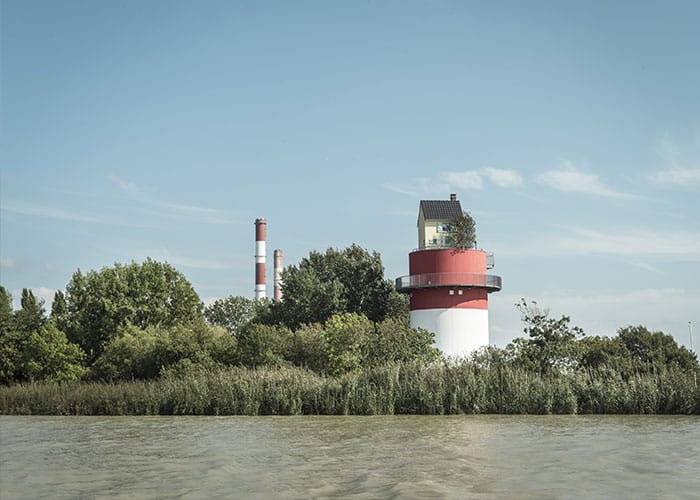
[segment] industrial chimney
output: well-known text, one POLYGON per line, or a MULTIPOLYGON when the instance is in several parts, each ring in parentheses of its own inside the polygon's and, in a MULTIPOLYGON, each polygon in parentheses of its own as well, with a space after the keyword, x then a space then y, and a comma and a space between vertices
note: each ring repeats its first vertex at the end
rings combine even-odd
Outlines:
POLYGON ((282 297, 282 290, 281 288, 282 280, 283 256, 281 248, 274 250, 274 301, 279 302, 282 297))
POLYGON ((255 222, 255 233, 256 237, 255 252, 255 299, 266 299, 266 220, 263 218, 258 218, 255 222))

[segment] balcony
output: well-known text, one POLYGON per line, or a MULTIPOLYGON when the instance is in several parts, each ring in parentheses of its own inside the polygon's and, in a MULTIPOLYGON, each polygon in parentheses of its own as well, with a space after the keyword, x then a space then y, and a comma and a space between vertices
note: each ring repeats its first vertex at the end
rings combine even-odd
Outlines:
POLYGON ((483 274, 452 272, 450 273, 432 273, 403 276, 396 279, 395 284, 397 291, 404 293, 410 293, 412 290, 419 289, 445 287, 465 287, 486 288, 489 293, 500 291, 502 287, 502 280, 500 276, 483 274))

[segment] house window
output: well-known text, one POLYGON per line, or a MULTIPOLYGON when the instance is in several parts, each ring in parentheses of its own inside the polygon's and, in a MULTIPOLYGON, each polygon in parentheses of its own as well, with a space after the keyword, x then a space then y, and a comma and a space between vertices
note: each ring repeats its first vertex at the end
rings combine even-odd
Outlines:
POLYGON ((437 232, 452 232, 452 230, 453 230, 451 225, 446 223, 438 223, 436 227, 437 232))

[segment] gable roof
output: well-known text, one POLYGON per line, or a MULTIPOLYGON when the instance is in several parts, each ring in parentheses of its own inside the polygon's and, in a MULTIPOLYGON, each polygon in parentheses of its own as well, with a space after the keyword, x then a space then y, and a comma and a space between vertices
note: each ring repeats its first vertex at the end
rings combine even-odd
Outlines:
POLYGON ((459 201, 445 200, 420 200, 420 210, 426 220, 453 220, 462 216, 463 212, 459 201))

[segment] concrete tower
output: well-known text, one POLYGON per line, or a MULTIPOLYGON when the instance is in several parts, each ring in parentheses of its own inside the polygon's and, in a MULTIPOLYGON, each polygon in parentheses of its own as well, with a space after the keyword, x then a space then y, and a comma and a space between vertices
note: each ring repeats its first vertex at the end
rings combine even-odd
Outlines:
POLYGON ((258 218, 255 222, 255 234, 256 238, 255 249, 255 299, 266 299, 266 220, 263 218, 258 218))
POLYGON ((461 205, 454 194, 448 200, 424 200, 420 202, 418 222, 419 248, 409 254, 409 275, 396 279, 396 287, 398 291, 410 294, 410 319, 412 327, 420 327, 435 333, 435 344, 446 356, 464 356, 489 343, 488 310, 488 293, 501 290, 501 277, 487 274, 487 269, 493 267, 493 257, 482 250, 470 249, 464 250, 456 249, 451 234, 453 221, 462 215, 461 205))
POLYGON ((281 301, 282 297, 282 287, 283 253, 281 249, 275 249, 274 252, 274 301, 277 302, 281 301))

